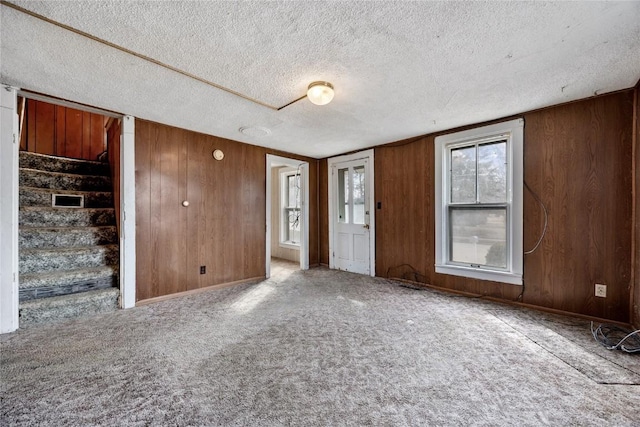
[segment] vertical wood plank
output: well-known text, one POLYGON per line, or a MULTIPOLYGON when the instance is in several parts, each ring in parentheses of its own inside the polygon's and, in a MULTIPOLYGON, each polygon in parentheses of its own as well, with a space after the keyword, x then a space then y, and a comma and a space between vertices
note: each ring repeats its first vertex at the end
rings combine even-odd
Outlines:
MULTIPOLYGON (((55 149, 56 131, 55 127, 56 121, 56 115, 55 106, 38 101, 29 100, 29 103, 34 105, 34 116, 33 114, 34 125, 33 140, 34 152, 38 153, 51 155, 55 154, 55 149)), ((29 117, 31 120, 32 116, 29 117)))
POLYGON ((640 80, 634 89, 634 112, 633 119, 634 123, 632 140, 633 150, 635 156, 633 160, 634 164, 633 167, 635 184, 634 199, 635 206, 634 213, 634 222, 633 227, 634 231, 633 254, 634 257, 632 263, 633 269, 632 274, 634 279, 630 291, 630 315, 635 329, 640 328, 640 229, 638 225, 640 210, 640 199, 639 195, 640 187, 640 88, 640 80))
POLYGON ((89 146, 85 156, 86 159, 95 161, 101 153, 106 150, 105 117, 100 114, 90 114, 89 146))
POLYGON ((154 236, 152 235, 151 200, 151 156, 150 123, 141 120, 136 122, 135 133, 135 162, 136 166, 135 177, 136 208, 136 301, 151 298, 154 278, 152 272, 155 251, 154 236))
POLYGON ((121 124, 119 119, 114 119, 109 127, 107 132, 108 146, 108 156, 111 174, 113 193, 113 200, 115 211, 117 229, 120 234, 120 185, 120 163, 121 157, 120 155, 121 143, 120 139, 121 135, 121 124))
POLYGON ((59 145, 63 144, 65 148, 64 156, 72 158, 81 159, 83 158, 83 148, 85 129, 85 113, 79 110, 69 108, 65 108, 66 116, 64 120, 59 120, 58 122, 61 127, 63 122, 66 126, 64 135, 64 139, 59 141, 59 145))

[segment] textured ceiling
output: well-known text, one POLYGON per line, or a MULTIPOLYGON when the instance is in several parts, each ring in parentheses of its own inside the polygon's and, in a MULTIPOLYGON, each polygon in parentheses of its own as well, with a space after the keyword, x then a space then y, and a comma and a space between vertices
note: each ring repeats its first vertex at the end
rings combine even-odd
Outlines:
POLYGON ((337 90, 332 104, 317 107, 304 99, 279 111, 260 105, 7 6, 0 6, 1 20, 0 81, 17 87, 184 128, 254 144, 320 158, 463 125, 481 122, 551 105, 634 86, 640 78, 640 2, 268 2, 11 1, 22 8, 259 101, 279 107, 303 95, 310 81, 329 80, 337 90), (271 132, 249 131, 247 136, 238 130, 243 127, 264 127, 271 132))

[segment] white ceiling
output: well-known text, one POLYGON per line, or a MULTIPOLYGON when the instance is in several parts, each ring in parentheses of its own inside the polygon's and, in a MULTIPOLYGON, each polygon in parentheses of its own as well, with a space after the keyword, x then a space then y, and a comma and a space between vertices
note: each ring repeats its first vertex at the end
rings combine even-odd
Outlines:
POLYGON ((15 5, 262 102, 279 107, 303 95, 309 82, 325 79, 335 86, 336 97, 328 106, 316 106, 304 99, 278 112, 117 49, 3 5, 1 11, 0 81, 17 87, 192 130, 267 147, 320 158, 437 131, 488 120, 634 86, 640 78, 640 2, 254 2, 12 1, 15 5), (252 137, 238 131, 242 127, 264 127, 271 133, 252 137))

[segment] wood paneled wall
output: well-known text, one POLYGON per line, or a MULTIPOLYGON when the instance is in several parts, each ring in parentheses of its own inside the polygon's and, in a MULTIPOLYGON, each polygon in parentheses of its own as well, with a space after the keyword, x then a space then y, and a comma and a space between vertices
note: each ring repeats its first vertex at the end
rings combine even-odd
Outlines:
POLYGON ((317 199, 317 160, 305 158, 142 120, 136 120, 136 199, 137 301, 265 275, 266 177, 266 154, 276 154, 310 162, 310 264, 318 264, 317 199), (222 161, 212 159, 213 149, 222 149, 226 155, 222 161), (200 274, 200 266, 206 266, 206 274, 200 274), (188 208, 181 205, 186 199, 189 203, 188 208))
MULTIPOLYGON (((522 114, 525 120, 525 180, 544 202, 549 212, 549 227, 541 246, 535 253, 525 256, 524 270, 525 286, 521 301, 534 305, 620 321, 629 321, 631 265, 632 207, 632 134, 633 90, 522 114), (594 297, 594 283, 605 283, 608 287, 606 299, 594 297)), ((516 301, 522 287, 438 274, 434 271, 434 134, 412 141, 375 148, 375 198, 383 207, 376 211, 376 275, 384 277, 405 275, 435 286, 516 301)), ((543 218, 539 205, 525 189, 524 243, 527 250, 534 245, 542 230, 543 218)))
POLYGON ((113 192, 113 199, 115 211, 116 222, 118 233, 120 233, 120 167, 121 125, 121 119, 111 119, 107 125, 107 136, 108 158, 110 167, 113 192))
POLYGON ((29 99, 27 101, 24 131, 26 135, 21 143, 21 149, 32 152, 78 159, 97 160, 97 156, 106 150, 106 142, 105 125, 108 118, 101 115, 29 99))
POLYGON ((632 315, 632 321, 636 329, 640 328, 640 199, 639 195, 640 187, 640 80, 635 88, 634 99, 634 115, 633 144, 635 157, 634 158, 634 172, 635 188, 634 195, 635 201, 634 246, 634 280, 632 292, 632 300, 630 304, 632 315))

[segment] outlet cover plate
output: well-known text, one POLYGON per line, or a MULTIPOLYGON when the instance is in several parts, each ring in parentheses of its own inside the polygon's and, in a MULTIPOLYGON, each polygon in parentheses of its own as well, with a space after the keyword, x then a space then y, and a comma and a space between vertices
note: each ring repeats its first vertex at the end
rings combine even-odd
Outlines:
POLYGON ((598 297, 606 298, 607 290, 607 286, 604 284, 595 284, 595 296, 598 297))

